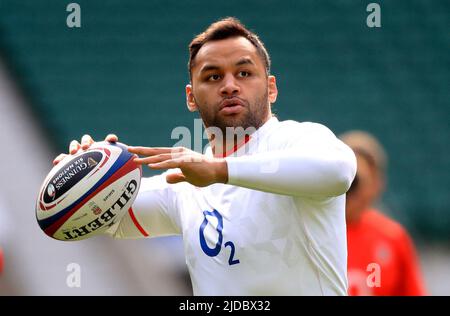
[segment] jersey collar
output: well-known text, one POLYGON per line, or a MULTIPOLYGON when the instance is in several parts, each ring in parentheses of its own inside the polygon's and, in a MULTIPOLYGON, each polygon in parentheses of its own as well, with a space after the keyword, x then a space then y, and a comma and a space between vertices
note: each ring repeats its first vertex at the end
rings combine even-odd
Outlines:
MULTIPOLYGON (((239 144, 234 146, 234 148, 226 152, 222 156, 222 158, 228 157, 232 155, 235 156, 241 156, 249 153, 249 150, 258 139, 262 139, 273 127, 279 123, 279 120, 273 115, 269 120, 262 125, 257 131, 250 135, 246 135, 244 141, 239 144)), ((212 153, 210 146, 208 150, 212 153)))

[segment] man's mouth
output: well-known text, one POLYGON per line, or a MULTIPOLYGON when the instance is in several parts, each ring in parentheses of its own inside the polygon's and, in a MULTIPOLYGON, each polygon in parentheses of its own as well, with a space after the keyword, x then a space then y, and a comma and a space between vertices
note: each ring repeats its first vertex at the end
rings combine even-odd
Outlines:
POLYGON ((235 98, 224 99, 220 104, 220 112, 225 115, 230 115, 239 113, 243 110, 244 106, 245 105, 243 101, 238 98, 234 97, 235 98))

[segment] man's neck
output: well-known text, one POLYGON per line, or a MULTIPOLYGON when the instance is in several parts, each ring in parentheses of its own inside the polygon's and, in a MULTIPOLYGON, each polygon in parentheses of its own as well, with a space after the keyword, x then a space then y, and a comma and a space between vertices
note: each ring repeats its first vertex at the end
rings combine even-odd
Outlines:
POLYGON ((250 139, 251 135, 247 134, 243 136, 245 137, 236 137, 235 136, 234 141, 226 141, 222 143, 220 143, 210 142, 212 150, 214 157, 226 157, 230 155, 246 144, 250 139))
POLYGON ((233 153, 247 143, 250 139, 252 134, 255 132, 268 121, 272 118, 272 113, 262 122, 258 128, 250 128, 246 129, 243 133, 235 133, 231 135, 224 135, 223 139, 212 137, 208 135, 211 147, 214 157, 225 157, 233 153))

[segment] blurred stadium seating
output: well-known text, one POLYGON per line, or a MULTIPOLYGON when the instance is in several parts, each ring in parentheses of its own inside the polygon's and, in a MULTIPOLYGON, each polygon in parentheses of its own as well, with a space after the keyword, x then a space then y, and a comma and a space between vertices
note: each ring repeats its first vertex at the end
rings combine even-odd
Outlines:
POLYGON ((449 157, 450 123, 450 48, 449 44, 450 2, 421 0, 403 1, 252 1, 231 0, 224 2, 188 1, 105 1, 80 0, 82 28, 72 30, 66 26, 66 7, 69 2, 55 0, 25 1, 1 0, 0 5, 0 57, 6 61, 28 99, 35 116, 43 127, 55 153, 65 151, 69 141, 88 133, 99 139, 111 131, 118 134, 123 142, 138 145, 174 145, 169 133, 179 124, 192 128, 194 115, 185 109, 184 87, 187 82, 187 46, 192 37, 213 21, 224 16, 235 16, 259 34, 267 46, 273 61, 272 71, 277 77, 280 94, 274 110, 280 118, 324 123, 337 134, 350 129, 364 129, 376 135, 385 146, 389 155, 388 189, 383 200, 387 210, 410 230, 415 238, 448 242, 450 238, 450 162, 449 157), (381 28, 371 29, 366 26, 366 5, 371 2, 381 3, 381 28))

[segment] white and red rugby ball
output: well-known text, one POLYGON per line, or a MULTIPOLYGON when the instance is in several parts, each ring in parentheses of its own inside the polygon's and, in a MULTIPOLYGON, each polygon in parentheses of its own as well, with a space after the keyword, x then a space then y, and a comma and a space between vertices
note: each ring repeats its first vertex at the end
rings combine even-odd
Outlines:
POLYGON ((119 143, 99 142, 93 144, 88 150, 66 157, 49 172, 40 189, 36 205, 36 215, 39 226, 49 236, 58 240, 71 241, 84 239, 103 232, 120 220, 123 215, 128 211, 138 194, 142 173, 142 167, 133 161, 134 155, 128 152, 126 145, 119 143))

